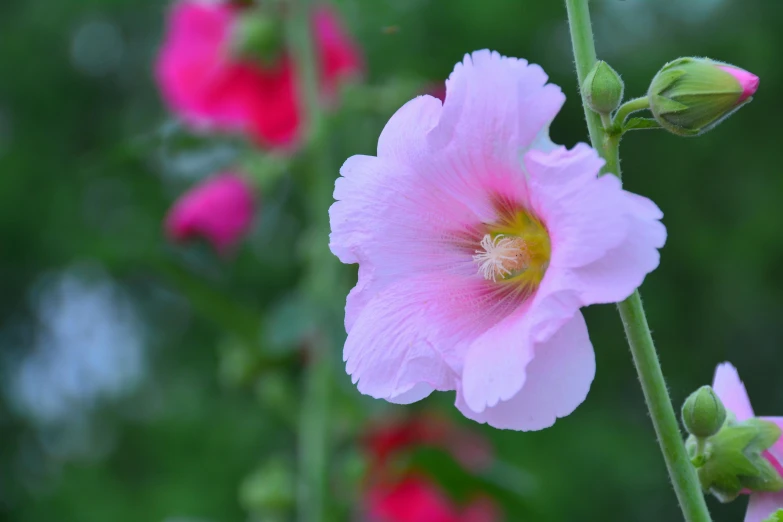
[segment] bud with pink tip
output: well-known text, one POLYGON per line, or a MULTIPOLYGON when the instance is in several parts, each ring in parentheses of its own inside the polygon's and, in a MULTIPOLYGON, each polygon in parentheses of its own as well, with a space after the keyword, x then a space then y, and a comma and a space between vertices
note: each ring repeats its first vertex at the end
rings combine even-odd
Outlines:
POLYGON ((715 127, 742 106, 751 100, 758 87, 759 78, 751 73, 732 65, 703 58, 692 58, 688 57, 675 60, 665 65, 655 76, 648 92, 650 108, 655 118, 662 127, 677 135, 686 136, 698 136, 715 127))
POLYGON ((255 200, 252 188, 244 178, 237 174, 228 172, 212 177, 183 195, 170 210, 166 218, 165 229, 168 237, 173 241, 180 242, 199 237, 205 238, 221 254, 227 253, 249 230, 255 211, 255 200))

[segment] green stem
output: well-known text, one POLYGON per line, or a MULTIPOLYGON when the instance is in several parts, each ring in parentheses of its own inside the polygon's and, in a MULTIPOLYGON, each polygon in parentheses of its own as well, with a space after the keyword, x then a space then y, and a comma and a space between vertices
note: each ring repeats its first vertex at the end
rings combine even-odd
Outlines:
POLYGON ((646 96, 630 100, 622 105, 616 112, 612 125, 617 127, 622 126, 629 115, 636 112, 649 109, 649 100, 646 96))
MULTIPOLYGON (((689 461, 666 385, 638 290, 618 305, 627 338, 642 388, 668 471, 686 522, 711 522, 710 516, 694 469, 689 461)), ((580 86, 585 76, 595 64, 596 57, 588 5, 588 0, 566 0, 571 34, 580 86)), ((620 176, 619 153, 619 136, 609 137, 600 124, 600 117, 588 108, 583 98, 583 104, 592 143, 606 161, 606 170, 620 176)))
MULTIPOLYGON (((299 460, 297 498, 297 517, 300 522, 323 522, 326 518, 326 499, 325 492, 328 464, 329 411, 331 399, 331 368, 328 360, 330 336, 321 330, 309 343, 308 358, 304 373, 303 395, 298 436, 299 460)), ((304 138, 311 161, 306 166, 308 171, 303 184, 308 192, 308 204, 312 229, 309 233, 315 238, 328 237, 327 213, 331 198, 332 182, 329 176, 330 166, 323 127, 325 123, 319 98, 319 69, 312 35, 311 16, 311 0, 290 1, 288 40, 297 66, 299 97, 304 100, 304 111, 307 134, 304 138)), ((313 288, 308 279, 317 275, 320 269, 332 259, 325 239, 323 243, 309 252, 308 259, 309 269, 305 287, 313 288)), ((319 295, 311 295, 315 303, 319 301, 319 295)))
POLYGON ((299 481, 297 490, 298 518, 299 522, 321 522, 326 521, 324 496, 328 455, 328 410, 330 405, 331 373, 328 361, 324 361, 325 354, 323 348, 325 344, 324 339, 315 338, 309 354, 310 358, 305 368, 304 381, 304 395, 300 413, 298 438, 299 450, 299 481))

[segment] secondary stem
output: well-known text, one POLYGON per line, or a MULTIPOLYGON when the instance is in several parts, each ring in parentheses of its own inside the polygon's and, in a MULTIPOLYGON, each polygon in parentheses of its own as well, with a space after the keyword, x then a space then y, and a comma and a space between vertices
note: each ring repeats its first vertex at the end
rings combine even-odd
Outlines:
MULTIPOLYGON (((666 385, 638 290, 618 305, 627 338, 645 398, 668 470, 685 520, 689 522, 711 522, 710 516, 694 469, 689 461, 666 385)), ((596 58, 588 5, 588 0, 566 0, 570 27, 578 78, 581 85, 585 76, 594 65, 596 58)), ((588 108, 583 98, 585 114, 592 144, 606 161, 606 170, 620 177, 619 152, 620 136, 608 136, 601 126, 600 117, 588 108)))
POLYGON ((614 125, 622 126, 628 116, 634 112, 644 110, 649 108, 649 100, 646 96, 630 100, 622 105, 618 110, 614 118, 614 125))

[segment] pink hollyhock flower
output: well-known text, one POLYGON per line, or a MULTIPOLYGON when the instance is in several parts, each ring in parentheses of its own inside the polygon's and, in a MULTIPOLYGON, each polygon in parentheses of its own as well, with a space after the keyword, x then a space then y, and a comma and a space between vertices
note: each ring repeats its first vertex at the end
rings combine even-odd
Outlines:
MULTIPOLYGON (((754 417, 754 413, 746 390, 734 366, 727 362, 717 367, 713 383, 713 388, 727 410, 735 415, 737 421, 743 421, 754 417)), ((778 509, 783 509, 783 492, 769 493, 760 493, 752 492, 750 496, 745 522, 763 522, 774 512, 778 509)), ((783 477, 783 438, 780 438, 769 450, 764 452, 763 455, 783 477)), ((783 428, 783 417, 757 417, 763 420, 772 422, 783 428)))
POLYGON ((379 139, 377 156, 352 156, 342 167, 331 212, 331 251, 346 263, 359 263, 359 282, 348 296, 345 321, 348 336, 344 349, 347 371, 362 393, 397 403, 412 403, 435 391, 457 390, 456 406, 469 418, 503 429, 540 430, 573 411, 585 398, 595 374, 594 355, 580 307, 591 304, 616 302, 629 296, 659 263, 659 252, 667 237, 659 209, 649 200, 623 190, 616 176, 597 176, 603 162, 592 148, 582 143, 570 150, 553 145, 547 131, 565 98, 539 66, 484 50, 465 57, 448 79, 445 103, 430 96, 420 96, 404 105, 388 122, 379 139))
MULTIPOLYGON (((166 102, 185 122, 197 128, 248 133, 261 147, 289 147, 301 136, 301 105, 297 92, 294 62, 284 53, 275 66, 264 67, 261 63, 232 57, 230 51, 231 33, 241 9, 234 5, 193 0, 182 0, 175 4, 170 16, 167 34, 156 67, 156 76, 166 102)), ((319 7, 313 14, 313 26, 321 72, 323 94, 327 97, 334 94, 339 81, 361 70, 361 61, 358 50, 342 30, 336 16, 325 7, 319 7)))
POLYGON ((198 236, 206 238, 219 253, 226 253, 245 235, 251 224, 255 210, 255 206, 253 190, 241 176, 231 173, 224 173, 207 180, 189 191, 176 202, 167 215, 165 225, 167 235, 174 241, 184 241, 198 236))
POLYGON ((497 509, 489 499, 483 498, 476 500, 460 512, 442 492, 439 488, 423 477, 410 476, 395 484, 378 485, 367 494, 369 522, 494 522, 500 519, 497 509))

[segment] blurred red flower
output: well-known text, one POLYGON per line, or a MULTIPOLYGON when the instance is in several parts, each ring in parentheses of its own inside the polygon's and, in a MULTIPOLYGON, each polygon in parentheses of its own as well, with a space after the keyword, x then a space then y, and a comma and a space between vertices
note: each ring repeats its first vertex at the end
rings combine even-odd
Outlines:
MULTIPOLYGON (((288 148, 295 146, 302 133, 302 102, 298 96, 294 63, 284 49, 273 65, 263 65, 261 61, 238 58, 231 55, 231 34, 243 9, 235 4, 182 0, 175 4, 170 14, 167 32, 156 66, 156 76, 164 99, 172 111, 193 128, 244 133, 264 148, 288 148)), ((359 50, 343 31, 335 14, 324 6, 313 11, 312 22, 317 55, 320 66, 322 95, 328 99, 336 90, 340 80, 361 70, 361 60, 359 50)))
POLYGON ((493 458, 492 448, 488 441, 476 433, 455 424, 445 417, 430 412, 426 414, 387 421, 373 425, 367 431, 363 440, 363 444, 375 467, 383 467, 394 454, 418 446, 429 446, 439 448, 449 453, 467 469, 475 472, 490 466, 493 458))
POLYGON ((499 518, 498 511, 489 499, 479 498, 461 511, 449 500, 437 486, 427 479, 417 476, 408 476, 398 483, 391 485, 376 485, 368 492, 368 517, 370 522, 496 522, 499 518))
POLYGON ((365 500, 369 522, 496 522, 502 519, 499 509, 490 498, 479 496, 462 509, 451 501, 432 480, 417 471, 394 469, 393 458, 422 445, 439 448, 451 454, 468 471, 474 473, 490 467, 493 459, 492 447, 487 440, 476 433, 455 424, 447 418, 434 412, 429 412, 412 416, 387 420, 373 425, 367 429, 362 442, 370 460, 368 487, 365 500))

